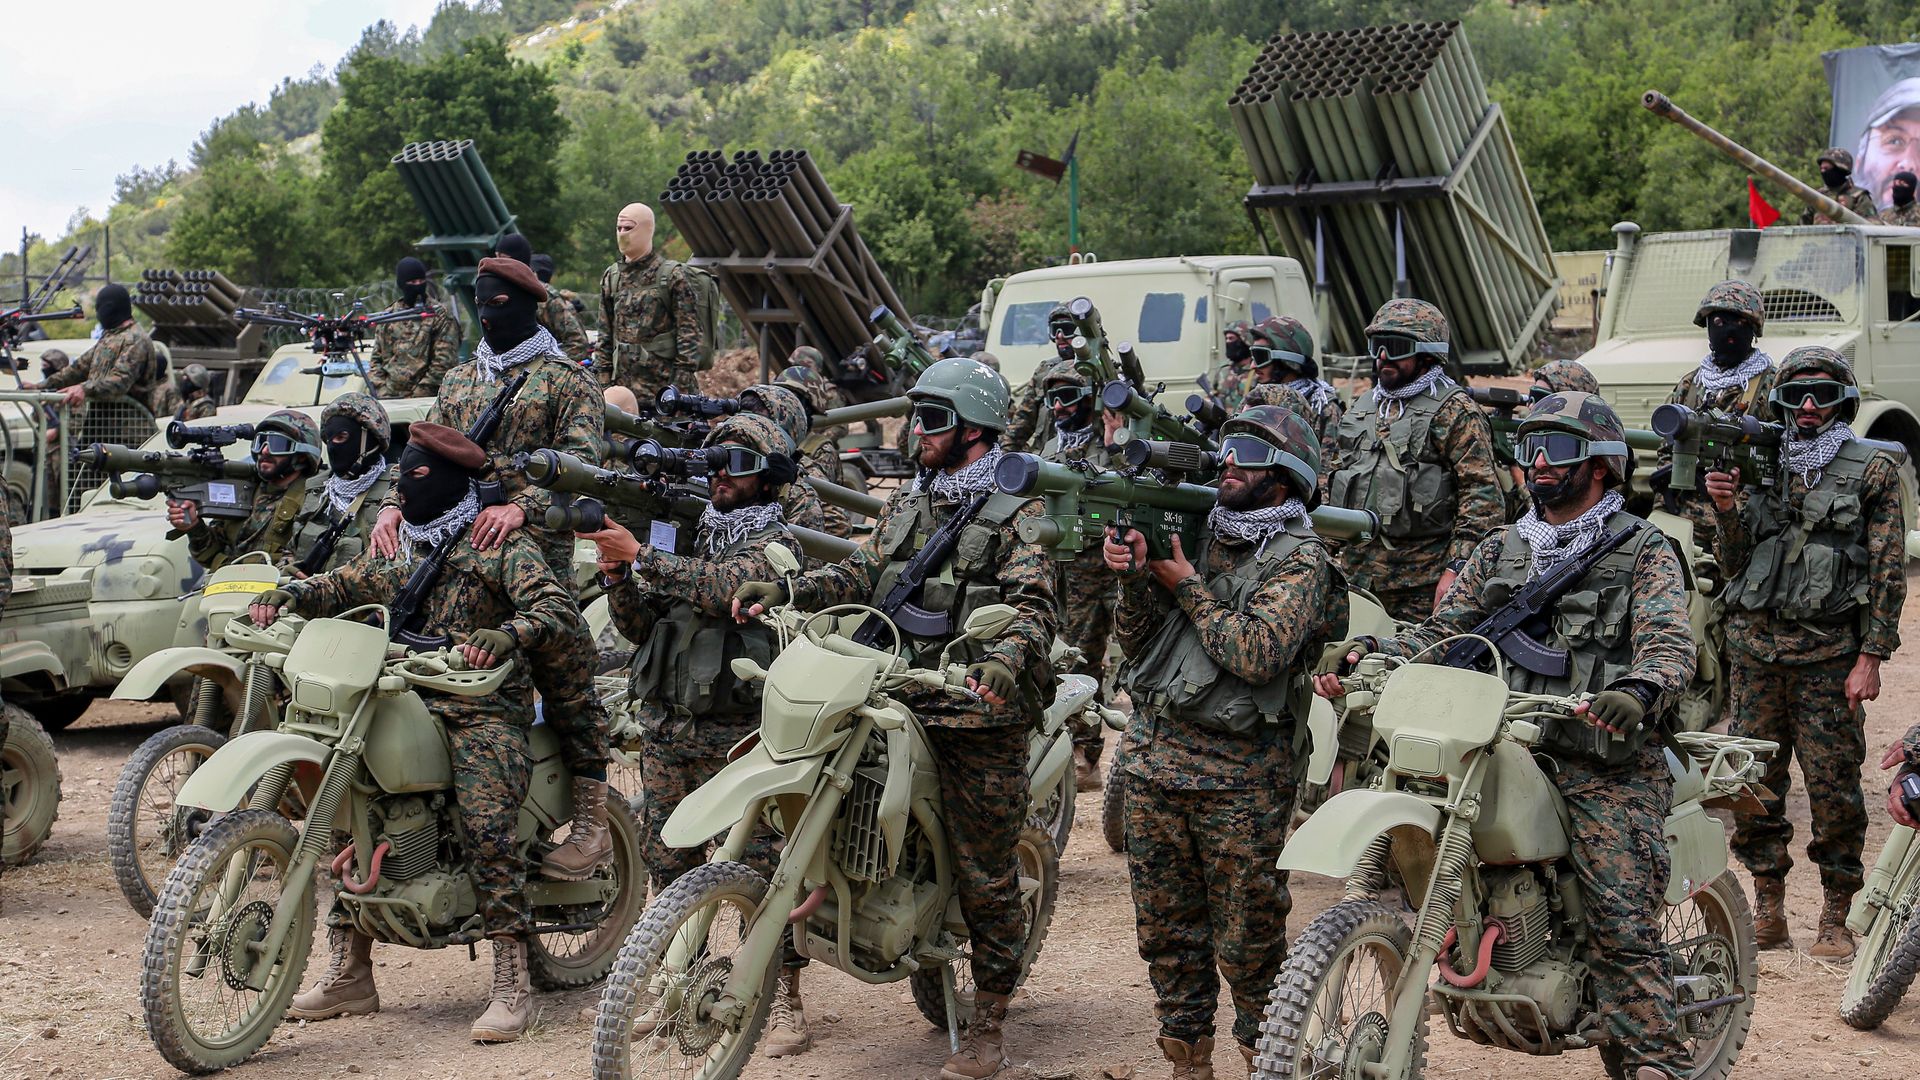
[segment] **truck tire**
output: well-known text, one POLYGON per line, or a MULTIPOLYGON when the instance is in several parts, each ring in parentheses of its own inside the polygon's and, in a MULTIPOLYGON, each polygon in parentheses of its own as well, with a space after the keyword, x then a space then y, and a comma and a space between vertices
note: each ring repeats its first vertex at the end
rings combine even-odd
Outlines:
POLYGON ((0 753, 0 789, 4 794, 4 841, 0 848, 6 866, 24 864, 44 846, 58 817, 62 777, 52 739, 25 709, 6 704, 7 729, 4 746, 0 753))

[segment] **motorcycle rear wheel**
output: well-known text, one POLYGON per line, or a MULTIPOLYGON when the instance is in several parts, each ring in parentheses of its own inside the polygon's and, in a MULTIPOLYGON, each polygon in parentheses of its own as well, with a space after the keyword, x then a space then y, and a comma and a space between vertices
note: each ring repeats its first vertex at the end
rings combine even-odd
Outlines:
POLYGON ((213 821, 170 873, 160 893, 145 941, 140 984, 146 1027, 157 1050, 172 1065, 187 1073, 207 1074, 240 1064, 266 1044, 283 1016, 303 974, 313 934, 315 899, 311 876, 304 888, 289 892, 286 882, 300 837, 286 819, 268 810, 242 810, 213 821), (292 905, 293 918, 284 943, 257 990, 245 985, 251 968, 259 963, 258 945, 280 905, 292 905), (227 896, 229 876, 237 887, 227 896))
POLYGON ((595 921, 594 929, 575 933, 531 934, 528 952, 531 980, 536 989, 548 991, 585 988, 604 977, 613 965, 625 939, 639 917, 648 895, 649 876, 640 856, 637 824, 624 799, 608 798, 607 815, 613 846, 610 866, 599 873, 611 875, 619 890, 611 903, 584 912, 569 908, 537 908, 533 914, 537 924, 595 921))
POLYGON ((1883 1023, 1906 994, 1920 968, 1920 920, 1914 917, 1920 909, 1920 842, 1911 846, 1894 882, 1891 904, 1878 910, 1874 922, 1861 941, 1838 1011, 1843 1021, 1860 1030, 1871 1030, 1883 1023))
MULTIPOLYGON (((594 1080, 633 1080, 656 1077, 690 1080, 733 1080, 750 1060, 768 1016, 779 963, 777 954, 759 984, 755 999, 744 1003, 745 1022, 731 1028, 702 1014, 702 1008, 730 975, 733 958, 745 941, 768 889, 765 877, 741 862, 716 862, 697 867, 663 890, 645 909, 620 950, 601 996, 593 1032, 592 1057, 594 1080)), ((785 911, 767 917, 785 918, 785 911)))
POLYGON ((165 728, 146 739, 125 764, 110 797, 107 838, 110 861, 118 886, 132 908, 142 917, 152 916, 158 891, 170 869, 212 818, 211 812, 178 806, 177 795, 191 775, 228 741, 224 734, 193 723, 165 728))
MULTIPOLYGON (((1662 931, 1675 978, 1707 976, 1719 997, 1743 990, 1746 1000, 1682 1018, 1676 1035, 1693 1051, 1693 1067, 1688 1080, 1725 1080, 1732 1072, 1752 1024, 1753 998, 1758 982, 1755 930, 1751 909, 1738 879, 1728 870, 1680 904, 1666 908, 1662 931)), ((1680 994, 1676 1006, 1686 1008, 1692 995, 1680 994)))
MULTIPOLYGON (((1019 865, 1027 933, 1020 953, 1015 989, 1025 981, 1046 939, 1059 890, 1059 863, 1050 832, 1038 818, 1030 818, 1016 841, 1015 855, 1019 865)), ((937 1029, 947 1030, 947 1012, 940 967, 927 964, 908 976, 913 997, 924 1018, 937 1029)), ((950 963, 954 970, 955 1000, 960 1028, 970 1023, 974 1007, 974 984, 971 966, 971 955, 969 951, 950 963)))

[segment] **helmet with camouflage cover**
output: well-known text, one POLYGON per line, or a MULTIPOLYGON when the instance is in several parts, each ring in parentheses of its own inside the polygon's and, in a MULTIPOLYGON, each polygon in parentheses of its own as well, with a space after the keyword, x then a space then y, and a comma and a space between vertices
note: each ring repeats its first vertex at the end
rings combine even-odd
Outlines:
POLYGON ((1816 165, 1830 163, 1850 173, 1854 170, 1854 156, 1850 151, 1839 147, 1830 147, 1821 151, 1816 158, 1816 165))
POLYGON ((1276 315, 1263 320, 1260 326, 1272 342, 1269 354, 1271 361, 1308 377, 1315 377, 1318 371, 1314 356, 1314 342, 1310 331, 1301 321, 1290 316, 1276 315))
POLYGON ((49 375, 63 369, 69 365, 70 359, 66 351, 56 348, 48 348, 41 353, 40 360, 43 371, 49 375))
POLYGON ((1054 385, 1069 384, 1083 386, 1088 385, 1089 380, 1079 369, 1076 363, 1065 359, 1055 358, 1045 363, 1042 368, 1038 382, 1043 390, 1054 385))
POLYGON ((1265 383, 1249 388, 1242 404, 1243 409, 1258 406, 1277 406, 1287 409, 1307 422, 1311 428, 1314 419, 1311 403, 1293 384, 1265 383))
POLYGON ((1533 374, 1534 382, 1545 387, 1548 392, 1577 392, 1597 395, 1600 391, 1597 380, 1589 369, 1576 361, 1563 359, 1550 361, 1535 370, 1533 374))
MULTIPOLYGON (((1393 334, 1404 335, 1419 343, 1448 345, 1450 340, 1448 325, 1444 316, 1436 306, 1425 301, 1409 298, 1396 298, 1388 301, 1379 308, 1364 332, 1369 337, 1381 334, 1393 334)), ((1429 354, 1428 363, 1438 363, 1445 354, 1429 354)))
POLYGON ((1241 319, 1230 324, 1224 329, 1223 334, 1232 333, 1239 337, 1243 342, 1247 340, 1253 328, 1253 324, 1249 320, 1241 319))
POLYGON ((789 366, 804 366, 818 373, 824 365, 824 356, 818 348, 808 345, 802 345, 795 348, 788 357, 789 366))
POLYGON ((1770 413, 1777 421, 1788 422, 1792 411, 1799 405, 1783 388, 1790 380, 1807 375, 1821 375, 1846 385, 1849 391, 1839 405, 1836 417, 1840 422, 1850 422, 1858 415, 1859 395, 1856 378, 1844 355, 1829 347, 1814 345, 1799 347, 1789 352, 1781 361, 1776 372, 1775 389, 1768 403, 1770 413), (1791 402, 1784 409, 1779 401, 1791 402))
POLYGON ((955 357, 937 361, 922 372, 907 396, 914 401, 936 401, 953 408, 963 423, 1000 432, 1008 427, 1009 388, 999 373, 974 360, 955 357))
POLYGON ((788 388, 772 384, 758 384, 742 390, 739 396, 743 405, 774 420, 796 447, 809 435, 810 427, 806 407, 799 395, 788 388))
MULTIPOLYGON (((1536 402, 1517 430, 1518 440, 1536 431, 1562 431, 1577 435, 1588 441, 1589 458, 1603 459, 1615 482, 1624 482, 1632 462, 1625 440, 1624 426, 1613 408, 1599 395, 1581 392, 1556 392, 1536 402)), ((1523 465, 1532 466, 1532 461, 1522 461, 1523 465)))
POLYGON ((299 468, 307 476, 317 472, 323 459, 322 438, 319 426, 312 418, 301 412, 283 408, 271 414, 255 426, 255 439, 274 433, 283 435, 293 442, 292 455, 300 461, 299 468))
POLYGON ((1295 494, 1310 509, 1319 504, 1318 483, 1320 452, 1318 440, 1305 420, 1285 407, 1278 405, 1255 405, 1242 410, 1222 425, 1220 436, 1222 442, 1234 434, 1251 434, 1279 449, 1281 453, 1277 466, 1287 474, 1295 494))
POLYGON ((839 406, 842 401, 838 388, 815 368, 798 364, 794 364, 781 371, 774 381, 773 385, 789 390, 799 397, 811 416, 839 406))
POLYGON ((980 351, 972 354, 970 358, 997 372, 1000 372, 1000 361, 994 353, 986 351, 980 351))
POLYGON ((211 380, 210 372, 204 365, 197 363, 187 365, 180 373, 179 378, 183 390, 190 388, 204 391, 209 388, 211 380))
POLYGON ((1757 337, 1764 326, 1765 317, 1764 300, 1759 290, 1752 284, 1739 280, 1727 280, 1713 286, 1701 302, 1694 318, 1694 325, 1705 328, 1711 312, 1726 312, 1744 317, 1753 323, 1757 337))
POLYGON ((344 417, 353 421, 368 433, 368 448, 383 454, 391 447, 391 424, 389 415, 382 404, 372 396, 363 392, 350 392, 332 400, 321 412, 321 425, 323 429, 336 418, 344 417))
POLYGON ((708 447, 731 443, 755 450, 768 458, 768 468, 763 477, 773 491, 793 482, 798 474, 794 460, 795 444, 781 426, 768 417, 756 413, 742 412, 724 418, 712 428, 702 445, 708 447))

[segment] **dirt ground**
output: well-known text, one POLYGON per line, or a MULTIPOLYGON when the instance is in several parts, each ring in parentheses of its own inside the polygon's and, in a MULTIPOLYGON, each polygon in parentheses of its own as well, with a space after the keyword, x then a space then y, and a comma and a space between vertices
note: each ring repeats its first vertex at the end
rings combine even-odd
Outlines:
MULTIPOLYGON (((142 739, 173 720, 170 709, 101 702, 77 726, 55 736, 65 776, 62 814, 49 845, 30 866, 8 871, 0 885, 0 1078, 128 1078, 177 1076, 150 1047, 136 999, 139 952, 147 925, 126 906, 111 878, 104 835, 108 795, 121 765, 142 739)), ((382 945, 375 954, 384 1011, 372 1017, 282 1027, 269 1047, 230 1075, 247 1078, 327 1078, 350 1075, 418 1080, 585 1076, 591 1027, 578 1013, 597 1001, 597 990, 539 996, 536 1029, 518 1044, 483 1048, 467 1041, 468 1024, 484 1008, 490 971, 486 954, 472 964, 462 949, 427 954, 382 945)), ((1078 798, 1078 822, 1063 861, 1062 893, 1048 940, 1009 1026, 1010 1080, 1161 1078, 1168 1070, 1155 1048, 1152 997, 1137 951, 1124 858, 1107 850, 1098 830, 1099 794, 1078 798)), ((1848 969, 1797 953, 1761 953, 1762 979, 1754 1024, 1735 1076, 1753 1078, 1845 1076, 1888 1080, 1920 1073, 1920 1004, 1916 995, 1875 1034, 1852 1032, 1834 1012, 1848 969)), ((806 979, 817 1047, 799 1058, 754 1061, 748 1078, 933 1077, 945 1055, 945 1036, 927 1026, 898 986, 871 988, 815 965, 806 979)), ((1920 662, 1901 656, 1886 667, 1884 694, 1867 710, 1872 761, 1862 770, 1873 823, 1867 847, 1869 866, 1888 830, 1877 756, 1920 712, 1920 662)), ((1522 1075, 1546 1080, 1586 1080, 1604 1075, 1594 1053, 1525 1061, 1440 1035, 1431 1050, 1429 1076, 1522 1075)), ((1789 880, 1794 939, 1810 945, 1820 896, 1814 871, 1803 861, 1789 880)), ((1294 934, 1338 895, 1330 880, 1295 878, 1290 929, 1294 934)), ((1804 845, 1808 810, 1796 776, 1792 815, 1804 845)), ((1920 605, 1912 605, 1903 627, 1910 640, 1920 640, 1920 605)), ((1230 1048, 1220 1063, 1223 1079, 1245 1075, 1230 1048)))

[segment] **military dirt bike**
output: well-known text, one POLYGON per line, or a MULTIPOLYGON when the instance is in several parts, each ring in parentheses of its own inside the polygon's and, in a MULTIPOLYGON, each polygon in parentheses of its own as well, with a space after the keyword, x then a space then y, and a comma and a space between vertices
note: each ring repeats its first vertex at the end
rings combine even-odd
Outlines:
POLYGON ((1920 843, 1915 843, 1915 829, 1895 824, 1862 888, 1855 896, 1847 922, 1849 929, 1862 936, 1839 1007, 1840 1018, 1857 1029, 1872 1030, 1884 1022, 1905 995, 1920 968, 1920 908, 1920 843))
MULTIPOLYGON (((736 676, 765 680, 761 725, 717 775, 682 801, 664 826, 666 843, 689 848, 728 832, 714 857, 657 894, 622 949, 600 1001, 592 1044, 595 1078, 671 1077, 723 1080, 740 1075, 765 1025, 789 927, 798 952, 873 985, 907 979, 922 1015, 955 1042, 972 1009, 970 956, 941 809, 937 763, 921 723, 889 693, 918 686, 964 695, 965 665, 911 666, 897 630, 890 649, 860 645, 849 636, 865 619, 886 619, 871 606, 842 605, 811 614, 780 606, 764 619, 779 630, 782 647, 770 669, 744 658, 732 661, 736 676), (771 881, 740 860, 761 821, 771 821, 786 839, 771 881)), ((1015 947, 1023 980, 1045 939, 1058 891, 1058 851, 1037 813, 1053 787, 1046 770, 1063 768, 1071 780, 1071 740, 1063 725, 1030 766, 1029 820, 1016 841, 1017 874, 1027 933, 1015 947)), ((1001 635, 1016 615, 1009 605, 990 605, 970 614, 959 640, 989 640, 1001 635)), ((784 576, 799 569, 791 553, 774 543, 768 557, 784 576)))
POLYGON ((4 821, 4 832, 0 839, 0 857, 9 867, 27 862, 44 846, 57 819, 62 795, 62 777, 53 742, 38 721, 22 707, 4 704, 7 725, 4 745, 0 745, 0 821, 4 821))
MULTIPOLYGON (((1350 712, 1371 708, 1373 733, 1385 762, 1367 787, 1336 793, 1288 840, 1279 867, 1347 879, 1346 897, 1311 922, 1294 944, 1267 1008, 1252 1075, 1258 1078, 1309 1077, 1417 1080, 1425 1069, 1429 999, 1458 1038, 1536 1055, 1598 1047, 1611 1076, 1624 1068, 1601 1019, 1612 1003, 1595 1000, 1587 973, 1584 898, 1569 860, 1569 826, 1564 802, 1533 755, 1556 725, 1576 724, 1589 736, 1595 729, 1571 712, 1585 695, 1559 697, 1513 693, 1498 675, 1429 664, 1393 665, 1374 655, 1343 680, 1350 712), (1379 901, 1391 865, 1417 914, 1410 928, 1396 907, 1379 901)), ((1704 810, 1751 800, 1774 743, 1706 733, 1669 735, 1674 794, 1664 830, 1672 864, 1661 931, 1672 960, 1680 1039, 1693 1053, 1689 1080, 1720 1080, 1730 1073, 1749 1029, 1757 976, 1753 921, 1744 893, 1728 866, 1723 827, 1704 810)))
MULTIPOLYGON (((253 731, 230 740, 194 772, 177 796, 180 806, 206 812, 211 819, 164 881, 145 942, 140 989, 147 1031, 163 1058, 184 1072, 209 1073, 244 1061, 267 1042, 300 984, 314 933, 317 875, 323 860, 342 886, 330 923, 355 929, 380 941, 424 949, 477 943, 485 936, 464 833, 458 822, 453 771, 445 729, 416 691, 479 697, 495 694, 516 660, 488 670, 466 670, 455 649, 391 656, 386 629, 354 618, 388 614, 371 604, 329 619, 282 618, 264 630, 235 618, 224 632, 228 647, 254 653, 282 680, 288 703, 276 731, 253 731), (306 793, 310 809, 300 830, 274 809, 296 782, 306 793), (336 831, 351 840, 335 855, 336 831)), ((543 989, 581 988, 603 978, 643 903, 646 887, 635 823, 624 802, 608 800, 614 857, 595 876, 579 882, 543 881, 536 870, 556 831, 571 821, 571 782, 555 736, 545 724, 530 729, 531 783, 519 817, 518 845, 529 870, 526 892, 535 924, 528 947, 533 985, 543 989)))
POLYGON ((179 803, 179 791, 194 772, 232 738, 253 730, 272 730, 278 720, 278 680, 260 652, 228 647, 223 636, 230 622, 246 620, 246 609, 259 593, 279 587, 283 577, 264 552, 249 552, 210 574, 199 595, 187 601, 198 608, 183 615, 182 625, 206 619, 206 646, 171 647, 145 657, 118 683, 112 696, 122 700, 147 701, 183 672, 192 675, 190 723, 173 725, 147 738, 124 765, 110 797, 107 833, 109 857, 118 886, 135 912, 149 918, 165 874, 208 823, 211 814, 179 803))

